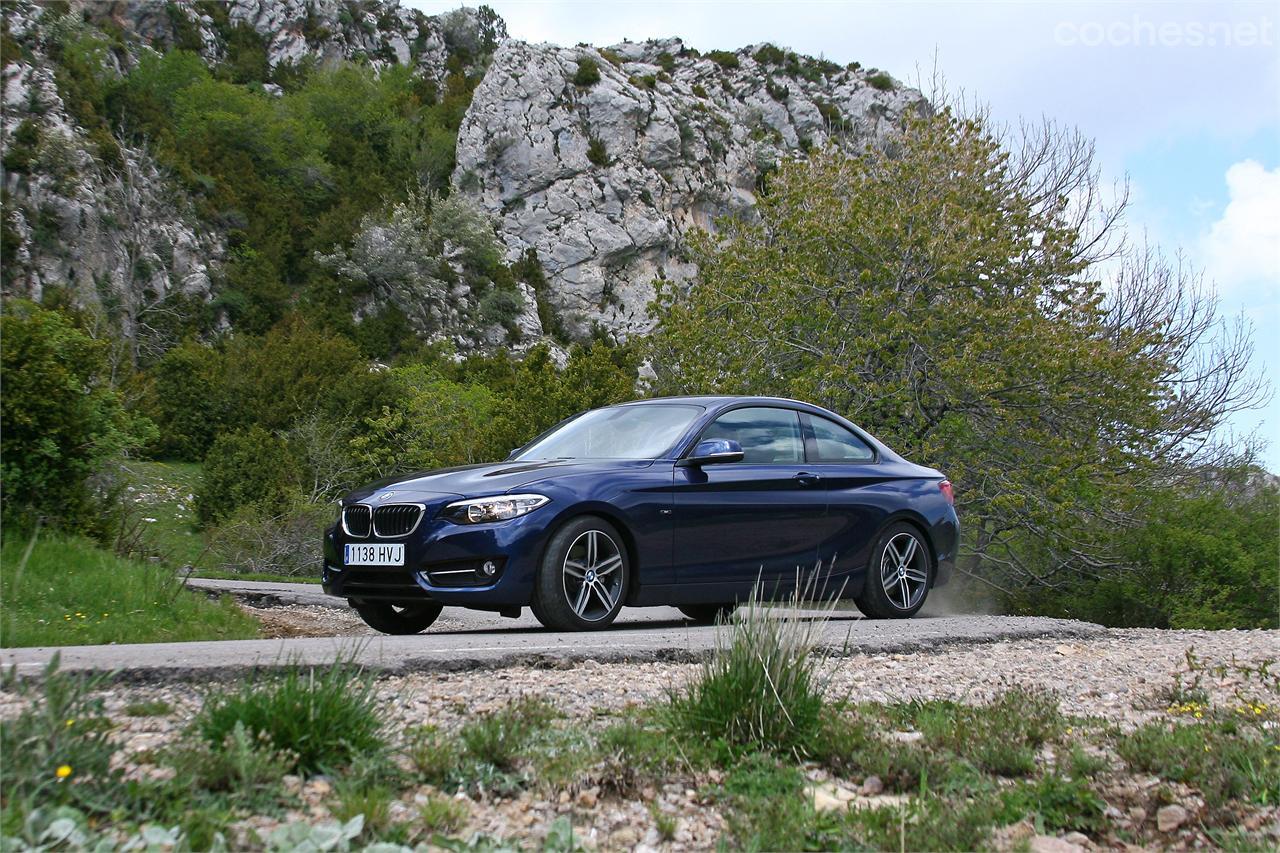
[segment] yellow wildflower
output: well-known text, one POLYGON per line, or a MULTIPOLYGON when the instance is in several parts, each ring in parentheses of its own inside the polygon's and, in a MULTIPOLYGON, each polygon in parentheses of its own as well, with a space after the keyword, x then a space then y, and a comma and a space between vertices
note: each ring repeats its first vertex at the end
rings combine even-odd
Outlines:
POLYGON ((65 764, 58 767, 56 771, 56 777, 61 780, 69 777, 72 773, 72 768, 68 765, 65 764))

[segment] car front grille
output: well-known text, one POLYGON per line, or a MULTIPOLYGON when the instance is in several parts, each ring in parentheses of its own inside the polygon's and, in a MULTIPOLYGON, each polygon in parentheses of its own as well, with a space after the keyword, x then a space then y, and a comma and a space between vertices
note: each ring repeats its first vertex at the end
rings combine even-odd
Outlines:
POLYGON ((353 538, 367 538, 372 536, 379 538, 398 538, 406 536, 414 531, 422 519, 425 509, 423 504, 389 504, 372 508, 365 504, 353 504, 343 508, 343 526, 346 533, 353 538))
POLYGON ((375 536, 382 538, 391 538, 405 536, 412 532, 417 526, 422 516, 424 509, 420 504, 392 504, 376 507, 373 512, 373 527, 375 536))
POLYGON ((371 510, 367 505, 356 504, 345 507, 343 511, 343 525, 346 533, 352 537, 363 538, 370 536, 371 526, 371 510))

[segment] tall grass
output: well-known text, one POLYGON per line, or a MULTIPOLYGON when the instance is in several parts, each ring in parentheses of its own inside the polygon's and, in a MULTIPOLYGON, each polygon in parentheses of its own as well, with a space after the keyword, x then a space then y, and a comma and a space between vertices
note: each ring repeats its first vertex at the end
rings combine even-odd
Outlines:
POLYGON ((0 592, 5 604, 0 626, 0 645, 8 647, 237 639, 258 637, 258 623, 229 599, 213 602, 206 595, 186 589, 171 569, 157 563, 120 558, 85 538, 42 532, 35 537, 5 535, 0 551, 0 592))
POLYGON ((817 616, 800 612, 801 605, 821 597, 817 569, 806 581, 799 578, 793 593, 772 607, 763 606, 759 584, 731 622, 719 628, 713 653, 688 688, 671 695, 668 708, 670 723, 674 729, 735 747, 776 752, 804 753, 821 731, 826 703, 824 696, 830 675, 829 654, 821 649, 819 643, 834 604, 823 605, 817 616))
POLYGON ((384 715, 375 695, 372 677, 348 659, 322 669, 297 665, 264 680, 247 680, 233 694, 210 696, 192 726, 193 732, 210 747, 220 749, 241 728, 254 739, 291 758, 292 768, 306 773, 347 767, 358 757, 378 754, 387 747, 383 735, 384 715))

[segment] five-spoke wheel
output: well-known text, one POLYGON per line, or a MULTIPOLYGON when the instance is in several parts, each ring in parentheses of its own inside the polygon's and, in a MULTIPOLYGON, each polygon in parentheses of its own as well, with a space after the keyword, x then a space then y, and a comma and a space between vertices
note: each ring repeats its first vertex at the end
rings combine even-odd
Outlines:
POLYGON ((932 556, 918 529, 909 524, 900 522, 889 526, 880 536, 873 551, 868 573, 862 593, 855 599, 859 609, 871 618, 906 618, 917 612, 923 604, 928 593, 931 578, 932 556))
POLYGON ((532 606, 534 614, 544 625, 555 630, 581 630, 605 627, 613 621, 623 605, 628 584, 630 565, 624 541, 614 526, 600 517, 584 516, 569 521, 550 538, 538 572, 532 606))

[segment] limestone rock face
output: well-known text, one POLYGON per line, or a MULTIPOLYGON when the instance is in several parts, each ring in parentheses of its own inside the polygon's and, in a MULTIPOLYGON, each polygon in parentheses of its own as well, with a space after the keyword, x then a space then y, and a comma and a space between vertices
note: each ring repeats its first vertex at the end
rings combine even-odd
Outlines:
POLYGON ((700 57, 676 39, 624 44, 605 49, 556 47, 509 40, 500 46, 474 97, 459 134, 454 185, 492 213, 510 260, 534 250, 547 272, 549 296, 571 334, 586 335, 597 325, 624 338, 651 329, 648 309, 657 279, 686 280, 696 271, 682 254, 682 236, 693 227, 710 228, 721 214, 752 215, 760 179, 785 159, 829 143, 855 148, 883 141, 905 110, 924 107, 922 95, 887 78, 770 49, 700 57), (573 81, 583 60, 596 64, 599 81, 581 86, 573 81))

